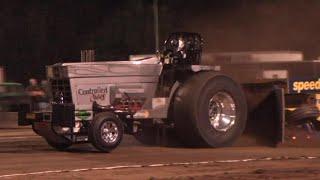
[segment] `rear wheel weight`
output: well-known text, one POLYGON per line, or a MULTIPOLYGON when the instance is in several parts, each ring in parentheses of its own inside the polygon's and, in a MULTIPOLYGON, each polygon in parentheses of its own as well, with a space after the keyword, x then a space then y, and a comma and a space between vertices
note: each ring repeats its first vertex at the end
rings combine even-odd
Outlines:
POLYGON ((240 86, 231 79, 223 75, 219 75, 212 72, 203 72, 193 76, 182 85, 178 90, 174 99, 174 115, 175 127, 181 140, 190 146, 203 146, 218 147, 231 145, 242 133, 245 127, 247 116, 247 106, 245 97, 240 86))

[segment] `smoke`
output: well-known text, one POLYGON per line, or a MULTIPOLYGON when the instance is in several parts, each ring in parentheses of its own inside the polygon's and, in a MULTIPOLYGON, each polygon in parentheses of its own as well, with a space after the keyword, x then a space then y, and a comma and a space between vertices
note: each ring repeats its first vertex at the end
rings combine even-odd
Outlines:
POLYGON ((320 23, 319 19, 320 11, 320 1, 314 0, 305 1, 299 0, 263 0, 259 1, 249 0, 243 0, 236 3, 226 3, 222 6, 217 7, 215 3, 211 3, 211 5, 205 4, 199 10, 189 14, 182 26, 185 30, 197 32, 201 33, 205 40, 205 52, 235 51, 243 51, 260 50, 264 51, 271 50, 287 50, 302 51, 305 55, 306 59, 316 59, 320 54, 320 35, 319 37, 320 23))
MULTIPOLYGON (((97 59, 125 59, 128 54, 148 54, 154 52, 154 30, 152 1, 148 0, 104 1, 80 2, 73 0, 60 2, 52 1, 25 3, 14 1, 0 1, 0 18, 1 22, 0 35, 0 50, 1 56, 0 65, 6 67, 7 77, 13 80, 23 82, 32 77, 44 77, 45 70, 44 65, 65 61, 78 61, 80 54, 80 50, 93 48, 97 50, 97 59)), ((179 31, 191 31, 201 33, 205 40, 205 51, 210 52, 233 51, 266 50, 296 50, 304 52, 306 59, 314 59, 320 55, 320 39, 319 35, 320 29, 320 0, 199 0, 195 1, 177 0, 159 0, 160 36, 162 43, 170 32, 179 31)))

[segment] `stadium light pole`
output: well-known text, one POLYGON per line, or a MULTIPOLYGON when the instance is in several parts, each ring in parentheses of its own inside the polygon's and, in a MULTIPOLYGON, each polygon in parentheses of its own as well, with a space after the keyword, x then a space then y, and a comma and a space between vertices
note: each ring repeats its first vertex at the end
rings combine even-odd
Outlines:
POLYGON ((153 0, 153 6, 154 22, 154 28, 155 44, 155 49, 156 53, 159 52, 159 23, 158 8, 158 0, 153 0))

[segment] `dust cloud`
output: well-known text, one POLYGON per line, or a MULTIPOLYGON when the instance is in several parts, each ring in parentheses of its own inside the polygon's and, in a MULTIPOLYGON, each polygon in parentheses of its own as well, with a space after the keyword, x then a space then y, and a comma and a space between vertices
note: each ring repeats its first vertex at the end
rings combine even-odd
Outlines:
POLYGON ((184 25, 182 26, 185 30, 197 32, 201 33, 205 40, 205 52, 238 51, 246 51, 257 50, 261 51, 276 50, 302 51, 305 55, 305 59, 316 59, 320 54, 320 38, 319 34, 320 30, 320 1, 314 0, 305 1, 301 0, 263 0, 259 1, 249 0, 244 0, 237 3, 231 3, 218 8, 213 4, 202 11, 189 14, 188 21, 184 21, 184 25))

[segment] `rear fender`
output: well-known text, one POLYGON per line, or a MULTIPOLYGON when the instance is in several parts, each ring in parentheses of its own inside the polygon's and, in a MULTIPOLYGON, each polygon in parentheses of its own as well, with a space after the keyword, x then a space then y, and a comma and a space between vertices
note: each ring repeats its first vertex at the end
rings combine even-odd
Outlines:
POLYGON ((267 86, 260 89, 254 92, 250 91, 250 88, 246 87, 244 89, 247 99, 249 109, 247 125, 244 134, 256 136, 254 138, 259 140, 258 142, 266 143, 269 145, 276 145, 280 144, 284 142, 285 126, 285 106, 284 89, 273 86, 267 86))

